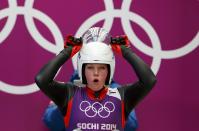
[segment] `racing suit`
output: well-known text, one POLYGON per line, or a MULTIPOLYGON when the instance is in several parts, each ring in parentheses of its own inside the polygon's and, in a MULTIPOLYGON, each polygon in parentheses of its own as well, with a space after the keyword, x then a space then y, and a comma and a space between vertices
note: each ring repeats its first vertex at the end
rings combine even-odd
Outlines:
POLYGON ((67 83, 62 83, 54 80, 55 75, 59 69, 70 57, 72 49, 70 47, 64 49, 53 59, 47 64, 43 67, 36 77, 35 80, 39 88, 51 99, 55 102, 58 106, 64 117, 64 122, 67 129, 65 130, 73 130, 79 128, 82 130, 124 130, 125 121, 128 117, 130 113, 141 99, 147 95, 154 86, 156 82, 156 78, 151 70, 136 54, 132 52, 130 48, 121 48, 123 57, 127 60, 134 70, 138 78, 138 81, 132 84, 124 85, 119 88, 112 89, 105 87, 101 90, 97 92, 92 91, 90 88, 86 87, 80 88, 69 82, 67 83))

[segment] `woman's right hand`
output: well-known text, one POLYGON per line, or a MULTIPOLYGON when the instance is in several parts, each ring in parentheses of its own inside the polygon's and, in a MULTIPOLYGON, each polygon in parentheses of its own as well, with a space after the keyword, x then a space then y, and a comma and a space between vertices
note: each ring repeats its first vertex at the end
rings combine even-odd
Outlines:
POLYGON ((64 48, 67 48, 72 47, 71 57, 72 57, 81 49, 82 45, 82 38, 81 37, 79 38, 75 38, 74 36, 70 35, 68 35, 65 40, 64 43, 64 48))

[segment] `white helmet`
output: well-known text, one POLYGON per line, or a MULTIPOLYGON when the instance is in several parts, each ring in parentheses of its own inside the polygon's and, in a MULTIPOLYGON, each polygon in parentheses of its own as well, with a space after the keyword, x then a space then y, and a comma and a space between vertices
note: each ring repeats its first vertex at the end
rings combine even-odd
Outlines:
POLYGON ((86 63, 94 63, 107 64, 108 66, 108 74, 107 79, 105 84, 107 85, 111 83, 113 76, 115 68, 115 58, 112 50, 110 44, 109 46, 110 40, 110 36, 107 31, 106 32, 103 28, 95 27, 94 28, 90 28, 87 32, 86 31, 82 37, 83 41, 83 45, 79 52, 77 59, 77 63, 78 67, 77 68, 79 77, 83 84, 87 84, 86 80, 84 72, 85 72, 85 68, 84 67, 86 63))

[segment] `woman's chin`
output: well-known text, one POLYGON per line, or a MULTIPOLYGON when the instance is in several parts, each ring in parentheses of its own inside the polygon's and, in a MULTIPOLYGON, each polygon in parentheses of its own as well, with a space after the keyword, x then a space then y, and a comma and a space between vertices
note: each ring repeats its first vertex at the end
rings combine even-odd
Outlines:
POLYGON ((96 84, 91 84, 93 85, 89 87, 90 89, 94 91, 98 91, 103 88, 103 86, 99 84, 95 83, 96 84))

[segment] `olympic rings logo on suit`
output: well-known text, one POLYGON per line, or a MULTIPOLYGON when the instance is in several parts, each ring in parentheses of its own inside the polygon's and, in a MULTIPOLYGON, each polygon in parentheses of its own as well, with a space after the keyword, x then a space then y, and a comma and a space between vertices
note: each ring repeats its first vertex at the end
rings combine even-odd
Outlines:
POLYGON ((104 105, 98 102, 95 102, 91 104, 90 102, 86 101, 82 101, 79 106, 79 109, 83 112, 84 112, 87 117, 92 118, 97 116, 97 115, 102 118, 107 118, 109 117, 111 113, 115 111, 115 106, 113 102, 109 101, 105 102, 104 105))
MULTIPOLYGON (((85 31, 94 25, 98 22, 104 20, 103 28, 107 29, 107 31, 110 31, 113 24, 114 18, 121 18, 122 27, 125 33, 128 37, 133 46, 145 54, 153 58, 151 65, 151 67, 154 73, 157 74, 161 64, 161 59, 173 59, 181 57, 191 52, 196 49, 199 45, 199 31, 197 31, 195 37, 194 35, 192 40, 191 40, 183 46, 179 48, 171 50, 162 50, 160 40, 158 35, 152 25, 145 19, 138 14, 130 10, 130 5, 131 7, 132 0, 123 0, 122 3, 121 9, 115 9, 113 0, 104 0, 105 10, 98 12, 91 16, 81 24, 75 35, 76 37, 80 37, 85 31), (135 23, 141 27, 147 34, 152 44, 152 47, 147 46, 143 41, 139 39, 130 24, 131 21, 135 23)), ((27 29, 33 38, 41 47, 50 52, 54 54, 58 54, 63 47, 63 40, 61 32, 58 27, 56 23, 47 15, 39 10, 33 7, 34 0, 24 0, 25 2, 24 6, 17 6, 17 0, 8 0, 8 8, 0 10, 0 20, 8 16, 8 18, 3 28, 0 33, 0 46, 7 37, 8 37, 14 27, 18 15, 23 15, 27 29), (37 19, 43 23, 51 32, 54 38, 55 43, 51 43, 49 40, 45 39, 42 35, 38 30, 34 22, 33 18, 37 19)), ((19 86, 10 84, 0 80, 0 90, 12 94, 16 94, 20 95, 33 93, 39 90, 35 83, 28 85, 19 86)), ((73 58, 73 67, 77 70, 77 62, 76 64, 77 54, 73 58)))

